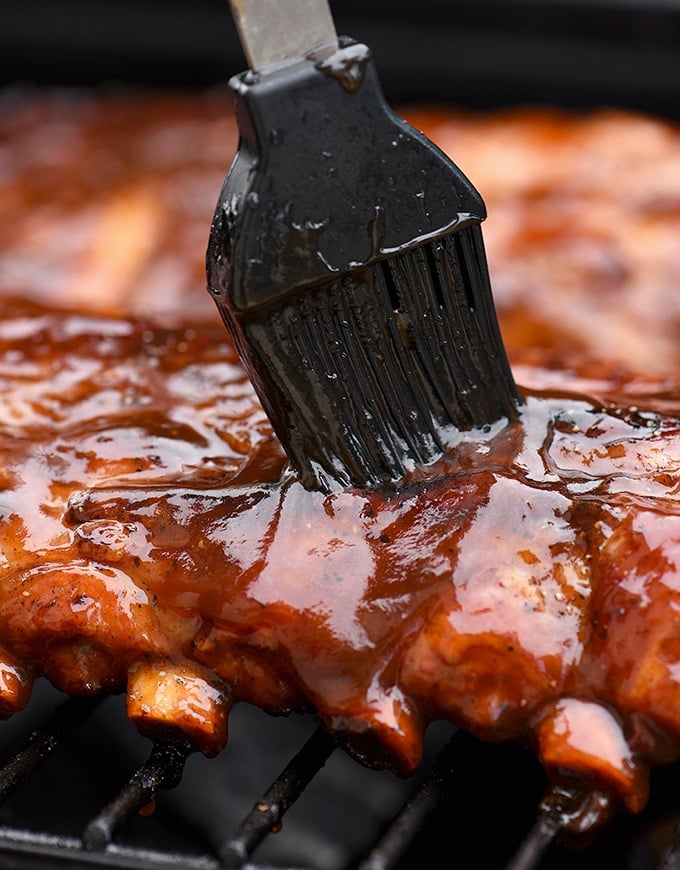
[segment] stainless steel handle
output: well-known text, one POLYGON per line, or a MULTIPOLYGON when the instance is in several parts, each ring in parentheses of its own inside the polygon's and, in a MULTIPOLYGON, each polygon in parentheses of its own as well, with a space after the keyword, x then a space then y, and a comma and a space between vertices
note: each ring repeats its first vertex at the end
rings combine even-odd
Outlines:
POLYGON ((229 0, 232 12, 249 66, 255 71, 296 61, 316 50, 337 47, 337 33, 327 0, 229 0))

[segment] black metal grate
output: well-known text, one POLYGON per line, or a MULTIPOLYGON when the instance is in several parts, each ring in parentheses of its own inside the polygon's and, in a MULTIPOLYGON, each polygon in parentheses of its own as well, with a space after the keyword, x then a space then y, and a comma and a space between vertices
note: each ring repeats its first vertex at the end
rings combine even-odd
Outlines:
POLYGON ((680 870, 680 844, 672 832, 680 816, 680 803, 670 785, 679 773, 676 766, 660 772, 650 809, 639 817, 618 819, 595 843, 576 851, 560 844, 561 829, 580 798, 576 793, 552 791, 541 800, 543 777, 531 756, 518 746, 487 746, 448 726, 433 727, 423 772, 408 782, 358 766, 336 748, 332 739, 307 716, 275 721, 251 707, 236 715, 227 759, 202 760, 192 769, 195 754, 182 742, 149 744, 126 721, 121 698, 63 700, 50 690, 37 712, 22 714, 0 727, 0 740, 7 743, 8 759, 0 771, 0 867, 12 870, 111 868, 119 870, 212 870, 223 868, 310 870, 404 870, 422 866, 423 850, 444 849, 450 856, 476 854, 475 866, 490 870, 586 870, 603 867, 625 870, 680 870), (277 830, 296 816, 286 843, 279 849, 277 830), (259 792, 250 780, 263 781, 272 769, 277 772, 259 792), (139 816, 159 801, 158 811, 146 819, 139 816), (35 727, 30 715, 45 719, 35 727))

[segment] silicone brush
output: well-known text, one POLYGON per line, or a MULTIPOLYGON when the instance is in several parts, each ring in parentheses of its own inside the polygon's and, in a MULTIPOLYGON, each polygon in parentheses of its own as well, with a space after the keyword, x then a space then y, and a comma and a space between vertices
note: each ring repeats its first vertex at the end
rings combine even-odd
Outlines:
POLYGON ((229 80, 241 139, 217 204, 207 252, 208 285, 274 428, 305 487, 325 491, 344 486, 372 487, 401 482, 417 466, 427 465, 445 454, 460 432, 516 418, 520 401, 501 339, 493 301, 480 225, 486 214, 483 199, 455 164, 387 106, 368 47, 337 36, 327 0, 231 0, 232 10, 250 69, 229 80))

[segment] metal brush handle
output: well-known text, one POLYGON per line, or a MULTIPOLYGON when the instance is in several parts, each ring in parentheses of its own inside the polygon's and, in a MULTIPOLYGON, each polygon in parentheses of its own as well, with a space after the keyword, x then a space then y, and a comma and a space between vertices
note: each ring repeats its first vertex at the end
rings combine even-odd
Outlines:
POLYGON ((327 0, 229 0, 230 5, 247 61, 251 69, 259 71, 270 67, 282 65, 301 59, 310 53, 325 48, 336 49, 338 42, 337 33, 327 0))

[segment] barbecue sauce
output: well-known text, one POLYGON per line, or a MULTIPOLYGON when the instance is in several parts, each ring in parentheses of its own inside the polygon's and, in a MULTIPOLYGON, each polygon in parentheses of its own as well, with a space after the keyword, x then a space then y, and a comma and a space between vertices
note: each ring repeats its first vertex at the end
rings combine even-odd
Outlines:
POLYGON ((224 745, 230 705, 247 700, 275 713, 314 708, 327 728, 364 762, 408 772, 418 764, 426 724, 443 717, 488 740, 518 738, 531 744, 559 788, 591 789, 591 806, 574 827, 604 818, 612 801, 637 811, 645 803, 647 767, 677 757, 680 741, 678 582, 680 439, 677 334, 677 171, 677 132, 663 124, 610 113, 579 120, 537 112, 474 120, 449 113, 410 113, 411 120, 457 159, 484 192, 491 216, 485 231, 501 328, 526 402, 517 423, 452 439, 447 455, 392 490, 309 492, 296 480, 202 288, 200 253, 235 128, 212 97, 201 106, 191 100, 30 101, 4 125, 9 184, 0 193, 17 217, 0 238, 1 535, 0 574, 0 715, 10 715, 27 703, 32 679, 43 674, 69 693, 84 694, 126 688, 131 719, 150 734, 181 732, 207 754, 224 745))
MULTIPOLYGON (((3 579, 0 588, 0 618, 7 652, 71 693, 114 689, 134 674, 133 709, 144 710, 145 677, 180 668, 177 685, 190 687, 195 721, 182 726, 206 752, 216 751, 227 736, 222 709, 244 700, 276 713, 310 708, 360 759, 407 773, 420 763, 423 730, 432 719, 445 718, 486 739, 534 739, 547 767, 608 787, 635 810, 645 801, 644 760, 677 752, 680 695, 672 675, 680 659, 673 612, 680 602, 675 566, 680 545, 680 401, 675 416, 585 396, 565 374, 553 374, 550 391, 527 390, 519 422, 461 435, 445 459, 416 473, 395 491, 338 489, 327 494, 306 490, 291 471, 230 345, 215 326, 189 330, 154 329, 144 322, 68 315, 16 302, 0 325, 6 421, 3 427, 3 579)), ((180 718, 183 692, 169 700, 169 717, 180 718)), ((599 382, 600 396, 622 385, 599 382)))

